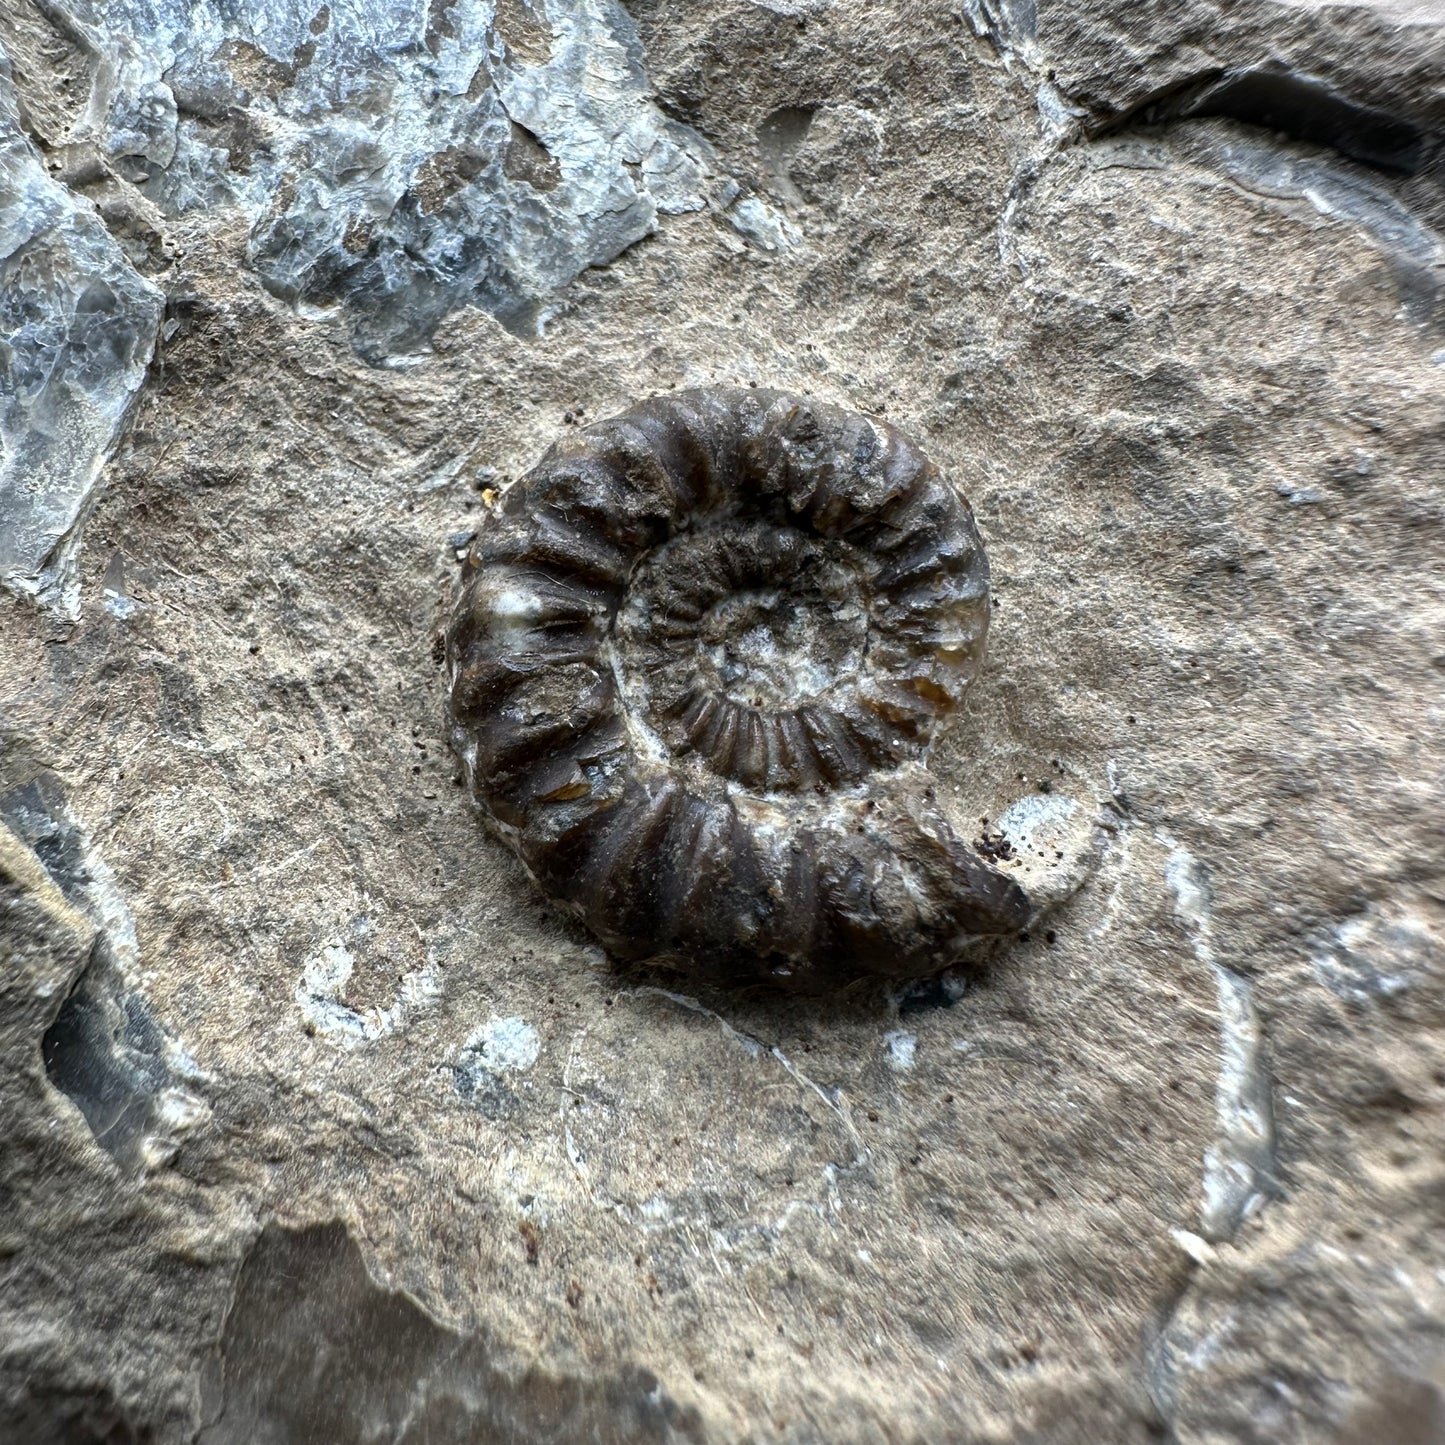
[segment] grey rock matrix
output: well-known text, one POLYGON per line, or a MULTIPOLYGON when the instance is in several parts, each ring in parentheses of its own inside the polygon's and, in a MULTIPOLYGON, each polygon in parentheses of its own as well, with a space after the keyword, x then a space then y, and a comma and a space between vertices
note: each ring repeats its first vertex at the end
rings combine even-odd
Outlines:
POLYGON ((1445 1430, 1445 900, 1441 730, 1445 715, 1445 12, 1431 0, 1347 4, 753 0, 5 0, 0 35, 0 1445, 567 1442, 987 1442, 991 1445, 1437 1443, 1445 1430), (811 998, 738 993, 611 961, 478 823, 445 736, 445 628, 478 523, 555 440, 653 395, 756 384, 893 423, 968 494, 992 568, 989 648, 965 711, 927 761, 941 815, 1044 911, 986 966, 811 998))

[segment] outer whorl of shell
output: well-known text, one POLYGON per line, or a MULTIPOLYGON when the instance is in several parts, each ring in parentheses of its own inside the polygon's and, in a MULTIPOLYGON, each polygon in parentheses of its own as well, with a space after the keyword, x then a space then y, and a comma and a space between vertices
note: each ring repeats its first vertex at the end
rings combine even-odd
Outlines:
POLYGON ((947 967, 975 938, 1018 930, 1030 911, 1024 893, 959 839, 931 802, 925 763, 938 730, 954 718, 983 657, 989 608, 987 564, 968 504, 909 441, 887 424, 800 397, 766 390, 695 390, 656 398, 568 436, 511 489, 476 537, 448 637, 452 735, 477 799, 547 892, 572 907, 612 952, 732 982, 767 981, 814 992, 867 975, 913 977, 947 967))

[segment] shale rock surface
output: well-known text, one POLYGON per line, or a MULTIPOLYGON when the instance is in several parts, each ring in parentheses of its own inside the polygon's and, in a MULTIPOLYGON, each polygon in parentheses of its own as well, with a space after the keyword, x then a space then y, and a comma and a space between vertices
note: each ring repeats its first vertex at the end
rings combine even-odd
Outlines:
POLYGON ((575 1441, 1382 1442, 1438 1439, 1445 1379, 1445 1000, 1442 790, 1445 19, 1428 4, 883 3, 545 0, 376 5, 15 0, 0 19, 0 870, 0 1442, 575 1441), (928 761, 949 826, 1051 910, 987 967, 809 1000, 738 994, 611 961, 477 824, 445 735, 444 631, 477 523, 559 435, 669 390, 755 383, 894 422, 968 494, 992 567, 989 651, 957 726, 928 761))

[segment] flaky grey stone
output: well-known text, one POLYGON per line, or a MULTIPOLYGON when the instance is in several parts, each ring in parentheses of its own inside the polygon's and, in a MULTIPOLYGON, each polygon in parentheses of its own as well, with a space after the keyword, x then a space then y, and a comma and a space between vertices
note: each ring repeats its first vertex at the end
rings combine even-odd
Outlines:
POLYGON ((165 215, 213 232, 236 210, 249 224, 248 260, 274 295, 309 309, 344 303, 357 349, 373 362, 401 361, 423 349, 439 320, 458 305, 475 303, 524 331, 545 323, 547 298, 586 267, 604 264, 655 228, 658 215, 703 207, 710 162, 707 144, 652 106, 632 22, 616 0, 522 0, 500 8, 486 0, 394 0, 353 10, 299 0, 256 0, 224 8, 192 0, 52 0, 46 11, 88 55, 90 97, 65 139, 91 145, 165 215))
POLYGON ((161 293, 137 273, 90 204, 48 176, 40 154, 23 131, 9 64, 0 48, 0 357, 0 583, 72 614, 76 608, 74 554, 80 527, 146 373, 161 313, 161 293))

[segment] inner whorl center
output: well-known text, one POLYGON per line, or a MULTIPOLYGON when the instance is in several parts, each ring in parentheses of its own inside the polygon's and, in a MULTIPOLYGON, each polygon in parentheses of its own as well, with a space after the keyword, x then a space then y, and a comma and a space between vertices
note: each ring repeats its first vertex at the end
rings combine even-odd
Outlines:
POLYGON ((717 602, 701 619, 696 643, 699 674, 732 701, 761 708, 794 707, 816 699, 861 661, 863 636, 859 611, 846 600, 814 593, 801 595, 780 588, 736 593, 717 602))
POLYGON ((788 526, 734 521, 672 538, 637 569, 617 621, 618 651, 655 727, 676 754, 700 754, 728 777, 749 769, 744 757, 759 749, 771 759, 765 776, 788 774, 787 745, 796 712, 815 706, 830 710, 863 671, 868 647, 868 560, 845 542, 820 538, 788 526))

